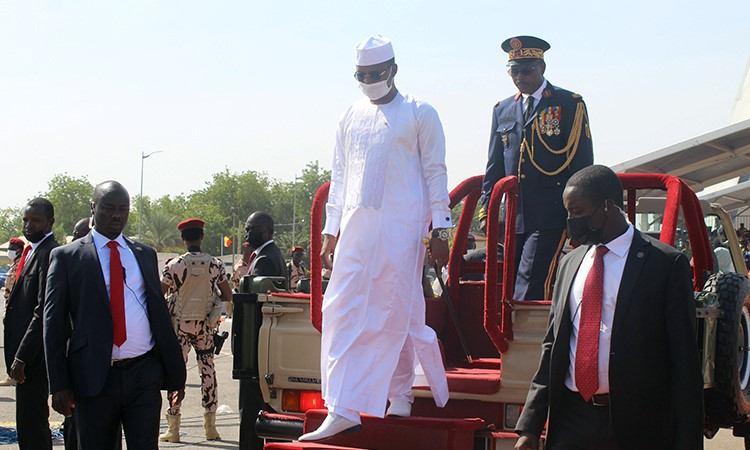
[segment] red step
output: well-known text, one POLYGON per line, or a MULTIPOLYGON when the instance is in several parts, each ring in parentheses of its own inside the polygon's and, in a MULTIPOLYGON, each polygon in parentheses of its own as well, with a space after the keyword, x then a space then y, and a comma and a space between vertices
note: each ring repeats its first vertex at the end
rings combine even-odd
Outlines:
POLYGON ((263 450, 298 450, 302 449, 309 450, 364 450, 351 447, 344 447, 317 443, 301 442, 294 442, 290 443, 266 443, 263 450))
MULTIPOLYGON (((339 435, 325 442, 330 445, 378 450, 426 449, 435 450, 461 450, 473 448, 474 432, 481 429, 485 428, 485 421, 477 418, 470 418, 450 419, 421 417, 399 418, 381 418, 361 415, 363 431, 339 435)), ((305 432, 309 432, 319 428, 327 414, 327 410, 309 410, 305 416, 305 432)))

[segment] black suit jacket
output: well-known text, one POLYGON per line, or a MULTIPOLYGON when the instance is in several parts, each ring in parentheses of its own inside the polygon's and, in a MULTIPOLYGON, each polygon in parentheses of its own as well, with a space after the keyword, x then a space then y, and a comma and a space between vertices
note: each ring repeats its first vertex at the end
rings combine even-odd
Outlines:
MULTIPOLYGON (((101 392, 110 369, 113 340, 113 328, 109 297, 92 235, 88 234, 83 238, 52 251, 47 284, 47 292, 44 313, 44 340, 51 394, 71 388, 76 395, 95 396, 101 392), (70 339, 66 344, 66 326, 72 325, 70 339)), ((161 289, 156 254, 152 248, 126 239, 136 258, 144 280, 148 318, 155 343, 155 351, 162 363, 165 375, 163 390, 174 391, 185 387, 186 369, 161 289)))
POLYGON ((273 241, 264 247, 263 247, 258 255, 251 263, 247 273, 248 275, 259 276, 286 276, 287 271, 283 257, 280 250, 273 241))
POLYGON ((24 266, 18 281, 14 286, 8 300, 4 322, 4 352, 6 367, 8 371, 16 357, 26 363, 27 371, 34 367, 43 368, 42 318, 46 281, 49 264, 50 252, 59 244, 54 240, 54 235, 49 235, 40 243, 24 266))
MULTIPOLYGON (((667 449, 686 450, 703 448, 703 383, 694 329, 695 309, 689 265, 686 256, 669 246, 636 231, 625 264, 618 294, 612 331, 609 366, 610 388, 610 411, 615 434, 621 449, 667 449)), ((581 246, 562 258, 554 291, 547 334, 544 340, 542 357, 517 426, 517 432, 541 433, 549 412, 548 445, 554 444, 559 417, 567 412, 562 409, 562 395, 566 388, 564 382, 569 366, 569 342, 572 325, 568 301, 572 283, 588 247, 581 246)))
POLYGON ((482 189, 481 203, 485 212, 495 183, 503 177, 513 175, 518 176, 519 188, 516 227, 517 233, 528 233, 539 230, 552 229, 565 229, 567 213, 562 205, 562 194, 567 181, 573 173, 593 163, 593 149, 585 104, 581 96, 570 91, 554 86, 548 81, 541 100, 534 107, 534 113, 527 120, 523 120, 523 98, 519 93, 498 103, 493 110, 488 159, 482 189), (521 159, 521 146, 525 138, 529 146, 521 159), (567 152, 559 152, 577 139, 577 145, 571 145, 567 152), (532 132, 534 121, 540 133, 532 132), (548 134, 540 128, 550 126, 548 134), (533 157, 529 154, 533 146, 533 157), (583 120, 580 125, 576 119, 583 120), (565 169, 557 171, 566 164, 565 169), (557 152, 548 151, 548 147, 557 152))

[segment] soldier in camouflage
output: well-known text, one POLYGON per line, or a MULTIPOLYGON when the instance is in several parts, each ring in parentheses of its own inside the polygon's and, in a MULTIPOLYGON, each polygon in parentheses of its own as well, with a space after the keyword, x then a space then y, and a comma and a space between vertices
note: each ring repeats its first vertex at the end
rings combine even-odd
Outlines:
MULTIPOLYGON (((163 270, 161 279, 162 290, 166 296, 173 324, 182 348, 185 363, 191 347, 195 349, 201 381, 202 403, 204 410, 204 427, 207 440, 217 440, 221 438, 215 426, 217 403, 217 384, 214 366, 214 344, 213 333, 218 326, 222 308, 221 301, 231 302, 231 290, 225 269, 221 260, 201 251, 200 247, 204 236, 205 221, 193 218, 182 221, 177 225, 188 252, 169 261, 163 270)), ((167 413, 168 431, 160 436, 160 440, 166 442, 179 442, 180 412, 181 402, 172 403, 172 396, 170 392, 168 398, 170 402, 167 413)))

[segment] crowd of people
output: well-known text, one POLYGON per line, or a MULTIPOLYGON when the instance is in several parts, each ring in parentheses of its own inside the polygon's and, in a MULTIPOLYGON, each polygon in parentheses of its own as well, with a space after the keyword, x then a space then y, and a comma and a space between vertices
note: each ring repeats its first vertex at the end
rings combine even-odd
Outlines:
MULTIPOLYGON (((547 42, 532 36, 515 36, 500 44, 508 56, 508 72, 518 92, 495 105, 481 199, 481 228, 487 227, 487 207, 495 182, 509 174, 519 177, 516 234, 515 300, 552 299, 549 329, 544 341, 542 357, 517 426, 519 449, 535 449, 546 423, 548 448, 655 448, 702 449, 702 382, 694 326, 695 315, 688 262, 684 255, 635 230, 622 211, 622 184, 609 168, 593 164, 594 154, 586 107, 581 95, 552 85, 545 77, 547 42), (568 238, 579 247, 561 258, 561 249, 568 238)), ((159 441, 179 442, 188 352, 194 348, 200 373, 206 439, 221 439, 215 425, 218 389, 213 361, 215 332, 224 302, 231 317, 231 292, 245 275, 286 276, 291 289, 303 289, 309 271, 302 265, 303 247, 292 247, 288 265, 273 239, 273 218, 262 211, 248 216, 243 254, 229 279, 222 262, 201 250, 204 222, 192 217, 177 225, 187 252, 159 268, 155 250, 123 235, 130 208, 130 195, 121 183, 106 180, 93 190, 90 217, 78 223, 92 228, 73 233, 78 239, 61 247, 52 232, 55 207, 43 197, 31 200, 23 210, 23 239, 10 242, 15 263, 5 308, 5 362, 16 391, 16 414, 20 449, 51 448, 48 404, 72 421, 66 425, 66 439, 83 449, 119 448, 123 433, 129 449, 156 449, 159 441), (159 435, 163 389, 167 392, 166 433, 159 435)), ((425 323, 425 303, 421 284, 424 262, 441 269, 447 263, 452 224, 447 185, 446 142, 438 112, 428 103, 395 87, 398 68, 391 40, 376 34, 355 46, 354 76, 365 96, 347 109, 339 121, 320 257, 329 280, 322 305, 321 390, 329 413, 320 427, 300 437, 300 441, 320 441, 362 429, 360 415, 410 417, 415 384, 428 385, 438 408, 449 402, 448 384, 437 336, 425 323)), ((253 423, 263 399, 257 381, 240 380, 240 423, 253 423)), ((250 426, 240 426, 240 448, 263 448, 250 426)))

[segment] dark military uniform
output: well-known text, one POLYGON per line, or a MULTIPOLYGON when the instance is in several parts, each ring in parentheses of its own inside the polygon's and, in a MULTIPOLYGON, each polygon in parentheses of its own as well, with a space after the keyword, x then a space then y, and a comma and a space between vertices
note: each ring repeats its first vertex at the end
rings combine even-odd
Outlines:
POLYGON ((523 96, 519 93, 500 102, 494 107, 487 166, 482 188, 482 215, 486 209, 494 184, 504 176, 518 175, 519 192, 516 222, 516 261, 517 273, 514 300, 550 299, 558 257, 566 236, 566 211, 562 203, 562 194, 567 181, 573 173, 593 163, 593 152, 586 107, 581 96, 552 85, 547 81, 540 100, 535 106, 527 121, 523 120, 523 96))

